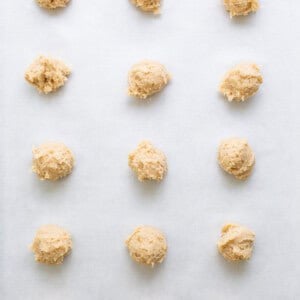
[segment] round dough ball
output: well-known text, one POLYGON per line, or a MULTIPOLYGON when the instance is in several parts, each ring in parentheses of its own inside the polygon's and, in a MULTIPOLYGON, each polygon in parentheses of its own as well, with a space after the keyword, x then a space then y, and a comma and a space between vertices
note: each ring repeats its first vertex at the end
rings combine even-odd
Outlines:
POLYGON ((236 224, 232 224, 228 223, 222 229, 221 236, 218 242, 218 249, 225 259, 231 261, 237 261, 248 260, 251 256, 253 248, 253 244, 255 239, 255 233, 245 227, 236 224))
POLYGON ((58 226, 54 225, 44 225, 38 229, 37 233, 31 246, 31 250, 35 253, 35 261, 43 263, 53 265, 61 264, 63 261, 65 256, 69 254, 72 248, 72 241, 70 233, 62 228, 58 226))
POLYGON ((230 102, 234 100, 238 102, 246 100, 257 92, 260 86, 263 82, 263 78, 260 72, 259 67, 255 64, 243 63, 245 64, 240 64, 235 67, 228 72, 227 73, 224 78, 220 85, 220 91, 230 102))
POLYGON ((134 231, 128 238, 125 242, 126 246, 128 247, 129 253, 133 260, 141 264, 153 266, 163 261, 166 255, 167 251, 167 245, 165 237, 162 232, 155 228, 150 226, 138 226, 134 231))
POLYGON ((36 0, 40 7, 48 9, 53 9, 66 7, 70 0, 36 0))
POLYGON ((160 10, 161 2, 161 0, 131 0, 132 3, 137 7, 143 11, 148 12, 155 13, 153 14, 158 14, 160 10))
POLYGON ((234 175, 237 179, 244 180, 250 175, 252 170, 255 163, 255 156, 246 139, 234 138, 228 138, 230 139, 223 140, 219 146, 218 153, 218 160, 219 164, 223 170, 230 174, 234 175))
POLYGON ((236 16, 245 16, 252 12, 256 12, 259 8, 259 1, 257 0, 224 0, 224 3, 226 10, 230 12, 230 15, 231 17, 236 16))
POLYGON ((71 71, 69 67, 65 65, 62 61, 43 56, 39 56, 28 68, 25 74, 25 79, 31 84, 40 92, 46 94, 50 93, 55 91, 64 85, 68 78, 66 78, 70 75, 71 71))
POLYGON ((138 145, 137 149, 130 153, 128 157, 128 163, 131 169, 135 172, 137 176, 140 181, 149 180, 154 180, 159 181, 163 179, 167 171, 167 164, 166 157, 163 152, 157 149, 148 141, 143 141, 138 145))
POLYGON ((63 178, 71 173, 74 165, 74 157, 70 149, 68 148, 62 143, 49 142, 42 144, 38 147, 34 147, 32 151, 33 153, 33 162, 32 169, 38 176, 42 180, 49 180, 54 181, 63 178))
POLYGON ((157 62, 151 61, 143 61, 134 65, 130 71, 128 77, 128 81, 129 85, 128 90, 128 94, 135 97, 139 99, 145 99, 150 96, 161 91, 168 83, 170 79, 170 75, 169 74, 163 65, 157 62))

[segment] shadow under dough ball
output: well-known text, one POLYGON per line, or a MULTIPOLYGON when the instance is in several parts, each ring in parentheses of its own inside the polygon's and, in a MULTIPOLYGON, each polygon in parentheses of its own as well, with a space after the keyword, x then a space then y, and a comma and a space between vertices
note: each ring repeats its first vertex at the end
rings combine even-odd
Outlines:
POLYGON ((57 265, 62 263, 65 257, 65 256, 69 254, 72 248, 72 241, 70 233, 64 229, 56 225, 45 225, 40 227, 36 233, 34 240, 31 246, 31 250, 32 250, 35 256, 35 260, 38 262, 51 265, 57 265))
POLYGON ((42 180, 46 180, 55 181, 64 177, 68 175, 72 172, 74 164, 74 158, 73 154, 69 148, 62 143, 49 142, 33 148, 32 171, 42 180))
POLYGON ((128 249, 129 253, 133 260, 141 264, 147 265, 153 267, 155 264, 162 263, 166 255, 167 251, 167 244, 166 239, 163 233, 159 230, 151 226, 138 226, 134 231, 127 239, 125 243, 128 249))
POLYGON ((241 261, 250 259, 252 254, 254 241, 255 240, 255 236, 254 232, 243 226, 237 224, 233 224, 229 223, 224 225, 221 232, 221 236, 218 242, 218 249, 220 253, 226 260, 231 261, 241 261))
POLYGON ((70 0, 36 0, 39 6, 43 8, 51 10, 53 9, 62 8, 66 7, 70 0))
POLYGON ((39 56, 27 69, 25 75, 25 80, 32 85, 41 93, 47 94, 53 92, 57 90, 64 85, 68 78, 71 73, 70 68, 63 62, 59 60, 48 57, 43 56, 39 56))

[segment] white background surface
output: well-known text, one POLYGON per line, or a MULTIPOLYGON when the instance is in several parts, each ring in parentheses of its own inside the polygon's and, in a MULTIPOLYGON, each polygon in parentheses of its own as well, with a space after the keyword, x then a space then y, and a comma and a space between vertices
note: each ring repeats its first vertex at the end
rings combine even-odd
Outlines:
POLYGON ((34 1, 15 0, 0 2, 1 35, 0 96, 1 163, 0 260, 1 300, 118 299, 160 299, 299 299, 300 253, 299 143, 300 77, 299 44, 300 37, 299 14, 299 0, 279 1, 261 1, 261 11, 247 18, 230 20, 220 1, 177 1, 165 0, 160 18, 139 13, 127 0, 111 1, 107 0, 73 1, 69 7, 56 13, 49 13, 37 7, 34 1), (40 182, 31 171, 31 147, 50 140, 63 141, 75 152, 77 164, 73 174, 65 180, 56 183, 40 182), (150 103, 140 103, 126 96, 127 73, 131 65, 145 58, 161 61, 173 75, 172 83, 150 103), (168 256, 162 265, 154 269, 144 268, 131 261, 122 241, 139 224, 150 224, 162 229, 167 236, 169 248, 168 256), (66 227, 73 234, 74 250, 62 266, 52 267, 36 264, 28 248, 38 226, 53 223, 66 227), (217 92, 218 83, 227 69, 242 61, 253 61, 261 65, 265 81, 258 94, 249 102, 237 105, 227 103, 217 92), (51 96, 40 95, 23 80, 24 71, 38 54, 48 54, 62 59, 72 66, 73 73, 65 87, 51 96), (219 170, 216 161, 216 150, 220 139, 233 136, 247 137, 256 154, 257 162, 253 175, 245 182, 239 182, 219 170), (127 154, 143 139, 149 139, 167 154, 170 172, 161 184, 138 182, 127 166, 127 154), (217 254, 216 245, 221 226, 228 221, 238 222, 254 230, 257 235, 254 257, 247 263, 230 264, 217 254))

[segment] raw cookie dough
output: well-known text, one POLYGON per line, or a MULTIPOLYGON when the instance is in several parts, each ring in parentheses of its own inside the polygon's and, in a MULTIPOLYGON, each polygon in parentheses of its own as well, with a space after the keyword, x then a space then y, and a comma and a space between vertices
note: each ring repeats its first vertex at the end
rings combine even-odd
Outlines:
POLYGON ((151 12, 152 13, 157 14, 160 12, 161 0, 131 0, 132 3, 137 7, 143 11, 147 12, 151 12))
POLYGON ((53 9, 66 7, 70 0, 36 0, 40 7, 48 9, 53 9))
POLYGON ((128 81, 129 85, 128 90, 128 94, 135 97, 139 99, 145 99, 150 96, 161 91, 168 83, 170 79, 170 75, 162 64, 154 61, 142 61, 142 62, 135 64, 130 71, 128 77, 128 81))
POLYGON ((220 143, 218 151, 218 160, 219 164, 223 170, 230 174, 234 175, 238 179, 243 180, 247 178, 251 173, 253 167, 255 163, 255 156, 246 139, 236 138, 231 138, 224 140, 220 143))
POLYGON ((245 227, 236 224, 232 224, 228 223, 228 224, 224 225, 222 229, 221 236, 218 242, 218 249, 225 259, 231 261, 237 261, 248 260, 251 256, 253 248, 253 244, 255 239, 255 233, 245 227))
POLYGON ((230 17, 237 16, 245 16, 252 12, 256 12, 259 8, 259 1, 257 0, 224 0, 224 3, 226 10, 230 12, 230 17))
POLYGON ((38 176, 42 180, 49 180, 54 181, 62 178, 70 174, 72 171, 74 163, 74 157, 71 151, 62 143, 49 142, 42 144, 38 147, 34 147, 32 151, 33 153, 33 162, 32 169, 38 176))
POLYGON ((230 102, 234 100, 238 102, 246 100, 257 92, 260 86, 263 82, 263 78, 260 72, 259 68, 256 64, 244 63, 236 66, 227 73, 224 78, 220 85, 220 91, 230 102))
POLYGON ((167 171, 167 164, 166 157, 163 152, 157 149, 148 141, 143 141, 138 145, 137 149, 130 153, 128 157, 128 163, 131 169, 135 172, 137 176, 140 181, 149 180, 154 180, 159 181, 163 179, 167 171))
POLYGON ((39 56, 28 68, 25 74, 25 79, 31 84, 40 92, 46 94, 50 93, 55 91, 64 85, 67 80, 67 77, 70 75, 71 71, 68 66, 65 65, 62 61, 55 59, 43 56, 39 56))
POLYGON ((167 251, 167 245, 165 237, 162 232, 155 228, 150 226, 138 226, 134 231, 128 238, 125 242, 126 246, 128 247, 129 253, 133 260, 141 264, 149 265, 153 267, 156 264, 161 263, 164 259, 166 255, 167 251))
POLYGON ((69 254, 72 248, 72 241, 70 233, 62 228, 58 226, 54 225, 45 225, 40 227, 37 232, 33 242, 30 249, 34 252, 36 261, 39 262, 52 265, 56 264, 61 264, 63 261, 65 256, 69 254))

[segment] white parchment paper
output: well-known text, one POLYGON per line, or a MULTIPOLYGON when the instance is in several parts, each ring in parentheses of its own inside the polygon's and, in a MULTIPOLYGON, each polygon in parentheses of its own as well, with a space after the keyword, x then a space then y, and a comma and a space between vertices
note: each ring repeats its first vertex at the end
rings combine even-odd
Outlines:
POLYGON ((255 299, 286 300, 299 299, 300 253, 300 187, 299 183, 300 109, 299 89, 300 83, 300 4, 298 0, 261 0, 261 11, 249 17, 231 20, 219 0, 207 1, 188 0, 184 1, 164 0, 161 16, 155 17, 140 13, 126 0, 73 0, 69 7, 56 13, 49 13, 39 8, 33 0, 0 1, 0 77, 1 173, 0 264, 1 300, 117 299, 139 300, 232 299, 255 299), (52 140, 65 142, 76 154, 76 168, 70 177, 58 183, 40 182, 31 171, 31 147, 52 140), (153 59, 162 62, 173 75, 172 83, 150 103, 140 103, 126 96, 127 73, 131 65, 143 59, 153 59), (124 246, 124 239, 139 224, 154 225, 164 231, 168 240, 169 252, 164 264, 152 270, 139 266, 131 261, 124 246), (73 234, 74 250, 62 266, 52 267, 36 264, 28 248, 38 226, 53 223, 66 227, 73 234), (228 104, 217 92, 219 81, 229 68, 242 61, 253 61, 261 66, 265 81, 258 94, 246 104, 228 104), (49 96, 39 95, 23 78, 25 69, 39 53, 60 58, 72 66, 73 72, 66 86, 57 93, 49 96), (216 150, 220 139, 233 136, 246 137, 255 152, 257 161, 253 175, 245 182, 238 182, 220 170, 216 162, 216 150), (143 139, 149 139, 168 155, 169 175, 161 184, 139 183, 127 166, 127 154, 143 139), (221 226, 228 221, 238 222, 254 230, 257 236, 253 258, 245 264, 228 264, 217 254, 216 245, 221 226))

